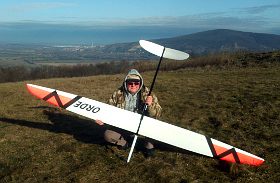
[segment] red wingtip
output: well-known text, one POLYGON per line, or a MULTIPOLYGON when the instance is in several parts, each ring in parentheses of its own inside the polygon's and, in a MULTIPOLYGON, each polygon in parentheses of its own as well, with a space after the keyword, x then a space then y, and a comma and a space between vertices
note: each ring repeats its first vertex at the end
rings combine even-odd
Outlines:
POLYGON ((56 91, 52 89, 49 90, 49 91, 47 91, 39 87, 39 86, 37 87, 30 84, 26 84, 27 90, 34 96, 40 99, 44 99, 47 102, 51 104, 56 106, 61 107, 68 103, 68 102, 72 100, 73 99, 65 96, 59 95, 56 93, 52 94, 52 91, 50 91, 51 90, 56 91), (48 96, 47 98, 45 97, 48 96))
POLYGON ((47 91, 42 90, 32 86, 33 85, 27 84, 26 85, 27 89, 29 92, 30 93, 36 97, 42 99, 48 94, 50 93, 47 91))
MULTIPOLYGON (((237 151, 236 154, 241 164, 246 164, 255 166, 259 166, 264 163, 264 160, 261 158, 254 156, 250 156, 249 154, 245 154, 237 151)), ((227 155, 220 158, 222 160, 230 162, 236 163, 236 160, 233 154, 231 153, 227 155)), ((229 150, 229 149, 216 145, 214 145, 215 150, 217 153, 217 155, 221 154, 229 150)))

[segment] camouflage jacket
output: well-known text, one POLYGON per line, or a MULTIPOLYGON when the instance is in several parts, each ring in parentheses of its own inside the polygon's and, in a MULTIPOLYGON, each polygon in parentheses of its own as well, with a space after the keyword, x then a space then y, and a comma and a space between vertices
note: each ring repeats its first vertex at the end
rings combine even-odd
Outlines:
MULTIPOLYGON (((125 107, 125 90, 123 86, 122 86, 112 94, 111 98, 109 99, 108 104, 124 109, 125 107)), ((157 119, 160 117, 162 108, 161 107, 158 102, 158 100, 156 96, 152 93, 151 96, 153 97, 153 101, 151 105, 149 106, 148 107, 147 113, 146 115, 157 119)), ((148 95, 149 91, 150 90, 146 87, 144 85, 139 93, 138 91, 138 96, 137 113, 141 113, 143 109, 145 100, 148 95)))

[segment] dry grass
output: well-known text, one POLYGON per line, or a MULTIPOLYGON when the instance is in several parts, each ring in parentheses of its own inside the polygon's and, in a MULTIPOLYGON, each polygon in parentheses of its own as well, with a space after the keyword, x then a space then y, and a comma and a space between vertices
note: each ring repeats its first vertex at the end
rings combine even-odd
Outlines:
MULTIPOLYGON (((145 159, 140 151, 135 152, 131 162, 127 165, 125 162, 128 152, 119 150, 113 147, 108 147, 103 144, 102 137, 103 128, 96 125, 91 121, 63 110, 57 109, 42 101, 37 100, 28 94, 25 88, 24 83, 32 83, 77 94, 105 102, 115 88, 119 86, 124 75, 101 76, 78 78, 39 80, 26 82, 0 84, 0 95, 1 99, 0 114, 0 182, 124 182, 263 182, 277 182, 280 178, 280 153, 279 117, 280 107, 280 68, 278 67, 260 68, 261 67, 222 70, 216 69, 204 69, 182 70, 171 72, 160 72, 159 76, 154 89, 163 108, 162 120, 204 134, 235 146, 264 158, 267 162, 260 167, 254 167, 243 165, 238 166, 239 171, 234 175, 234 167, 220 164, 217 160, 183 151, 160 143, 157 144, 156 156, 151 159, 145 159)), ((153 72, 142 73, 148 86, 153 76, 153 72)))

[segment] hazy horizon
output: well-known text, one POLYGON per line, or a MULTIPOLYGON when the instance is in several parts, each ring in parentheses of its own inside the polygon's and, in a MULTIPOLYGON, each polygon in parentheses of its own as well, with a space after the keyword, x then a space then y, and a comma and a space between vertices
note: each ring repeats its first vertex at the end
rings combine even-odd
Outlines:
POLYGON ((94 27, 85 26, 63 25, 41 24, 8 24, 4 30, 2 25, 0 31, 1 38, 0 39, 0 43, 9 44, 9 43, 28 44, 52 44, 50 45, 59 44, 65 44, 94 45, 102 45, 118 43, 131 42, 137 41, 141 39, 153 39, 173 37, 183 35, 194 33, 200 31, 199 29, 195 30, 191 30, 183 28, 157 27, 153 27, 135 26, 131 27, 127 26, 112 27, 108 26, 94 27))
MULTIPOLYGON (((32 27, 18 26, 16 30, 2 29, 0 27, 0 33, 1 37, 0 44, 31 44, 54 45, 105 45, 119 43, 135 42, 144 39, 148 40, 155 39, 168 38, 191 34, 209 30, 197 29, 192 30, 183 28, 157 27, 99 27, 95 28, 91 27, 77 27, 66 25, 52 25, 48 26, 39 24, 37 24, 32 27)), ((229 29, 231 30, 240 31, 244 30, 229 29)), ((256 33, 264 33, 262 32, 253 32, 256 33)), ((276 35, 280 35, 280 34, 275 33, 276 35)), ((216 30, 214 29, 208 29, 211 30, 216 30)), ((249 31, 243 31, 246 32, 251 32, 249 31)))
POLYGON ((280 5, 279 0, 270 0, 264 1, 260 0, 244 1, 240 0, 232 1, 223 1, 211 0, 207 1, 185 0, 177 0, 167 1, 155 0, 151 1, 145 0, 139 1, 121 0, 123 1, 107 0, 85 0, 81 1, 71 0, 49 0, 45 1, 31 0, 26 1, 15 0, 1 2, 0 13, 0 43, 23 43, 46 44, 93 44, 95 45, 128 42, 136 41, 140 39, 152 39, 173 37, 203 31, 218 29, 226 29, 249 32, 276 34, 280 35, 280 5))

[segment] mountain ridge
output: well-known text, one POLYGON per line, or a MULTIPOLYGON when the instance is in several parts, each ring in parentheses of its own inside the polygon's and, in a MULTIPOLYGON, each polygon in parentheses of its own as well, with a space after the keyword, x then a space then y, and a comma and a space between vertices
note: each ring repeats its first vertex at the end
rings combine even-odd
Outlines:
POLYGON ((257 52, 260 51, 274 51, 280 49, 280 35, 260 33, 246 32, 239 31, 226 29, 215 29, 217 30, 212 30, 195 33, 187 35, 180 36, 172 38, 162 39, 158 40, 158 43, 163 44, 167 44, 165 45, 175 48, 180 49, 180 48, 195 54, 215 53, 224 51, 228 52, 232 52, 242 50, 257 52))
MULTIPOLYGON (((246 32, 226 29, 214 29, 216 30, 211 30, 185 35, 169 38, 156 39, 152 39, 151 41, 164 46, 171 48, 176 49, 190 53, 192 55, 200 55, 213 54, 223 52, 235 52, 240 50, 254 52, 266 52, 278 50, 280 49, 280 35, 261 33, 246 32)), ((138 42, 132 42, 128 43, 120 43, 109 45, 107 45, 102 48, 104 52, 109 52, 118 51, 118 54, 125 53, 130 56, 134 58, 140 59, 139 55, 143 58, 153 58, 152 56, 144 53, 139 47, 138 51, 137 48, 138 42), (131 52, 132 49, 135 52, 131 52)))

